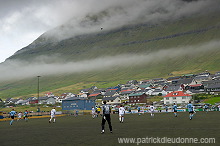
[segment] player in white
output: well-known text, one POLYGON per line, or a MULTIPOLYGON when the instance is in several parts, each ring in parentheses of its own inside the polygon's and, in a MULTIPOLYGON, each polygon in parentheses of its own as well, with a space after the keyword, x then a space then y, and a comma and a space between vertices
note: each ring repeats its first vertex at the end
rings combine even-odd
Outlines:
POLYGON ((154 112, 155 106, 154 108, 153 103, 150 107, 150 110, 149 108, 152 118, 154 116, 154 112))
POLYGON ((123 106, 121 105, 120 104, 119 113, 119 119, 120 123, 123 123, 124 122, 124 118, 125 110, 123 106))
POLYGON ((49 121, 50 124, 53 118, 54 119, 53 123, 55 123, 56 119, 55 116, 56 112, 55 107, 51 110, 51 117, 49 121))
POLYGON ((18 113, 18 117, 17 121, 18 121, 22 119, 22 112, 20 112, 18 113))
POLYGON ((92 118, 94 119, 96 116, 96 110, 93 106, 92 108, 92 118))

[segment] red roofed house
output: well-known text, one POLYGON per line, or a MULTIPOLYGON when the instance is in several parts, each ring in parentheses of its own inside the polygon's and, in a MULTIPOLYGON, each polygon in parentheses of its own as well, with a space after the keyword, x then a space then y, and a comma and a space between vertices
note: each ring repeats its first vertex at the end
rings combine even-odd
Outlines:
POLYGON ((166 96, 162 96, 164 97, 164 104, 168 104, 167 105, 175 103, 180 104, 189 103, 189 102, 192 98, 193 97, 189 94, 187 94, 182 91, 175 91, 170 93, 169 92, 166 96))
POLYGON ((101 93, 93 93, 95 94, 91 94, 87 97, 90 99, 97 99, 102 98, 102 97, 101 93))

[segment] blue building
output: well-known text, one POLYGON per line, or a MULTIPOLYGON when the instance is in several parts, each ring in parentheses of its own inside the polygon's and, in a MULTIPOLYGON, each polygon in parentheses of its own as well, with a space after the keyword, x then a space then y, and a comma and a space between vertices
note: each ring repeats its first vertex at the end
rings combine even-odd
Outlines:
POLYGON ((62 103, 62 110, 91 110, 93 106, 94 108, 95 106, 95 100, 79 99, 75 99, 71 98, 69 99, 63 100, 62 103))

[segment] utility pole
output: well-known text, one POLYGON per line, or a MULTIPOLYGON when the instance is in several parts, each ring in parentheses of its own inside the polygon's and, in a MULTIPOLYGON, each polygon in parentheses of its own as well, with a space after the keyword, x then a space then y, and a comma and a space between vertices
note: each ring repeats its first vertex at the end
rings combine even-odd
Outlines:
POLYGON ((37 76, 38 78, 38 84, 37 88, 38 98, 38 105, 39 103, 39 87, 40 85, 39 80, 41 76, 37 76))

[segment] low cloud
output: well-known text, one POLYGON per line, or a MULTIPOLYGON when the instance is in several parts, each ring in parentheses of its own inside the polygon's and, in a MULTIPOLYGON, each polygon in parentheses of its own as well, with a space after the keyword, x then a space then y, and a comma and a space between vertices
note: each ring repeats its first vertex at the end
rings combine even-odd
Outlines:
MULTIPOLYGON (((91 3, 87 1, 80 11, 80 15, 77 11, 76 13, 77 8, 72 10, 72 16, 64 23, 60 26, 44 34, 44 37, 54 38, 54 39, 59 41, 65 39, 78 35, 84 34, 95 33, 100 32, 100 28, 105 28, 102 30, 109 30, 113 29, 127 25, 138 23, 144 23, 153 24, 168 20, 170 21, 198 14, 206 13, 210 11, 214 11, 218 9, 220 2, 216 0, 209 1, 205 0, 194 1, 188 2, 181 0, 140 0, 136 1, 132 0, 110 0, 112 1, 107 0, 99 1, 93 0, 91 3), (94 3, 96 5, 93 7, 94 3)), ((76 5, 75 0, 71 5, 76 5)), ((86 1, 82 1, 83 4, 86 1)), ((78 5, 81 5, 79 1, 78 5)))
POLYGON ((183 17, 190 16, 197 14, 206 13, 210 11, 219 10, 220 2, 219 0, 192 0, 189 2, 185 0, 100 0, 45 0, 23 0, 15 1, 8 0, 1 3, 0 8, 0 53, 0 62, 14 54, 18 50, 30 44, 45 32, 43 36, 47 39, 52 37, 54 41, 58 41, 79 35, 99 32, 101 27, 106 31, 130 24, 137 23, 159 23, 160 21, 173 20, 183 17))
POLYGON ((64 74, 81 73, 91 71, 106 70, 112 67, 119 66, 119 67, 139 65, 139 64, 146 65, 156 61, 160 62, 165 60, 164 59, 170 58, 183 55, 190 55, 203 52, 210 51, 213 49, 219 49, 220 41, 211 41, 211 42, 199 45, 193 46, 188 46, 180 48, 174 48, 166 49, 151 53, 147 54, 141 54, 131 55, 125 54, 112 57, 104 57, 91 60, 86 60, 77 62, 59 63, 47 63, 49 62, 53 62, 59 55, 53 56, 42 56, 37 59, 33 60, 32 63, 24 61, 14 60, 10 60, 0 65, 0 81, 6 81, 18 79, 22 79, 34 77, 39 75, 42 76, 46 76, 64 74))

